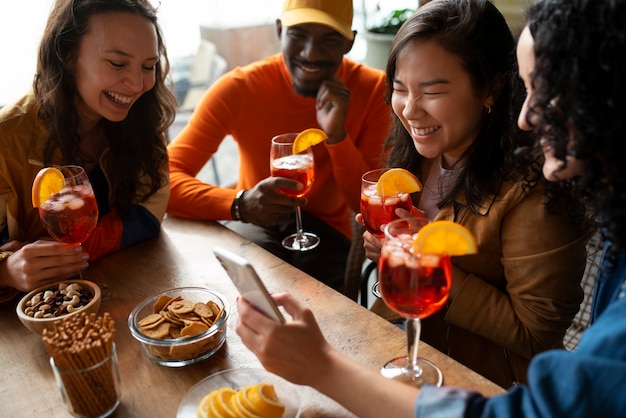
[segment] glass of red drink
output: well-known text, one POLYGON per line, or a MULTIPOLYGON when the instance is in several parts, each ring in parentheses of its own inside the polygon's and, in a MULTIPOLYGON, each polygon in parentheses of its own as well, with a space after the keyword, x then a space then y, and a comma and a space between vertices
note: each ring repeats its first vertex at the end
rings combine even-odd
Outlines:
MULTIPOLYGON (((57 167, 65 177, 57 189, 61 191, 52 193, 38 208, 40 219, 50 235, 58 241, 70 244, 80 244, 88 238, 96 227, 98 219, 98 207, 94 193, 87 175, 82 167, 70 165, 57 167)), ((80 274, 82 279, 84 275, 81 269, 80 274)))
POLYGON ((366 172, 362 177, 361 190, 360 211, 362 216, 365 229, 369 232, 381 238, 385 237, 381 226, 399 218, 395 211, 399 207, 412 213, 413 204, 409 193, 403 193, 393 196, 379 196, 376 191, 378 180, 383 173, 389 170, 387 167, 366 172))
MULTIPOLYGON (((271 175, 274 177, 282 177, 292 179, 297 181, 304 186, 301 190, 278 189, 279 192, 289 196, 300 197, 304 196, 310 189, 312 185, 314 177, 314 166, 313 153, 310 147, 307 150, 297 154, 293 154, 293 143, 298 133, 290 133, 276 136, 272 139, 270 158, 270 163, 271 175)), ((320 238, 312 232, 305 232, 302 226, 300 206, 295 207, 296 223, 296 233, 290 235, 283 239, 282 244, 285 248, 295 251, 308 251, 318 246, 320 238)))
POLYGON ((452 271, 450 257, 446 254, 420 254, 414 252, 413 243, 415 236, 429 222, 421 217, 393 220, 383 228, 385 235, 379 261, 379 290, 385 303, 394 311, 406 318, 406 328, 408 344, 408 356, 396 358, 388 362, 381 370, 381 374, 389 378, 397 379, 417 387, 427 384, 441 386, 443 378, 440 369, 431 362, 418 356, 418 346, 421 328, 420 320, 441 309, 448 300, 452 271))

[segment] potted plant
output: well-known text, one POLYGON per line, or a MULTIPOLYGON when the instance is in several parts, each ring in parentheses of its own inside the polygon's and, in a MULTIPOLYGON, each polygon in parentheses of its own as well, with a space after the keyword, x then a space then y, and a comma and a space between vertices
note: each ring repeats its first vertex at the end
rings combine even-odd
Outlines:
POLYGON ((367 49, 366 52, 365 63, 370 66, 376 68, 385 69, 390 47, 395 35, 400 27, 415 10, 415 8, 404 8, 394 9, 386 14, 381 15, 379 7, 374 14, 374 23, 368 22, 367 11, 365 15, 366 28, 365 37, 367 49))

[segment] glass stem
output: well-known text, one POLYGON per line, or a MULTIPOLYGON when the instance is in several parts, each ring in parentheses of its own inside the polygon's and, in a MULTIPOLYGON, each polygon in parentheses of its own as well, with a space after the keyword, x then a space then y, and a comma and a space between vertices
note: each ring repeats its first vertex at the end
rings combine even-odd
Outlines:
POLYGON ((405 323, 407 337, 408 349, 408 367, 414 370, 420 370, 419 366, 417 366, 418 350, 418 346, 420 337, 421 329, 421 322, 419 318, 407 318, 405 323))
POLYGON ((307 240, 306 236, 304 234, 302 224, 301 215, 301 211, 299 206, 296 206, 295 212, 296 224, 296 240, 301 243, 306 242, 307 240))

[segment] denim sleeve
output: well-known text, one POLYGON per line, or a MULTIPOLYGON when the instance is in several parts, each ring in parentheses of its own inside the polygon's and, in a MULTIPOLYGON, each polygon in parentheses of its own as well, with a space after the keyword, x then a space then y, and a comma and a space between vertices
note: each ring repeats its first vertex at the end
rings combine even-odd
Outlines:
POLYGON ((505 394, 487 398, 475 392, 460 389, 424 387, 417 398, 414 410, 416 417, 438 418, 442 417, 489 418, 587 418, 591 417, 616 418, 626 417, 626 398, 623 393, 626 383, 626 298, 613 303, 583 335, 577 348, 571 352, 564 350, 550 350, 534 357, 529 367, 528 386, 521 385, 511 389, 505 394))
POLYGON ((414 417, 443 418, 463 418, 470 398, 477 396, 477 393, 457 388, 445 387, 424 386, 420 391, 415 404, 414 413, 414 417))

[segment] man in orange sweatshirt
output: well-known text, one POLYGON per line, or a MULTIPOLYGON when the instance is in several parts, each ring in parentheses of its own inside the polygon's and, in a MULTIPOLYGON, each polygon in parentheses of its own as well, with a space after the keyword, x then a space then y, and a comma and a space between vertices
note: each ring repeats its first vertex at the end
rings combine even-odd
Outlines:
POLYGON ((341 290, 351 235, 350 220, 352 212, 359 212, 360 178, 363 173, 379 166, 382 146, 390 125, 390 109, 384 101, 385 85, 383 72, 359 64, 344 57, 352 47, 356 31, 352 30, 353 9, 351 0, 285 0, 281 17, 277 22, 277 32, 282 44, 282 52, 227 73, 208 89, 187 125, 169 146, 171 195, 168 207, 169 214, 189 218, 237 221, 226 223, 229 227, 299 268, 336 289, 341 290), (278 134, 303 131, 308 128, 320 128, 327 134, 327 140, 313 147, 315 166, 315 179, 311 189, 304 198, 288 197, 276 189, 297 189, 302 186, 294 180, 270 176, 270 140, 278 134), (201 182, 195 176, 217 150, 223 138, 230 134, 237 143, 240 161, 239 175, 236 188, 226 188, 201 182), (281 246, 282 239, 295 231, 294 209, 301 205, 304 227, 322 238, 317 248, 305 252, 288 251, 281 246))

